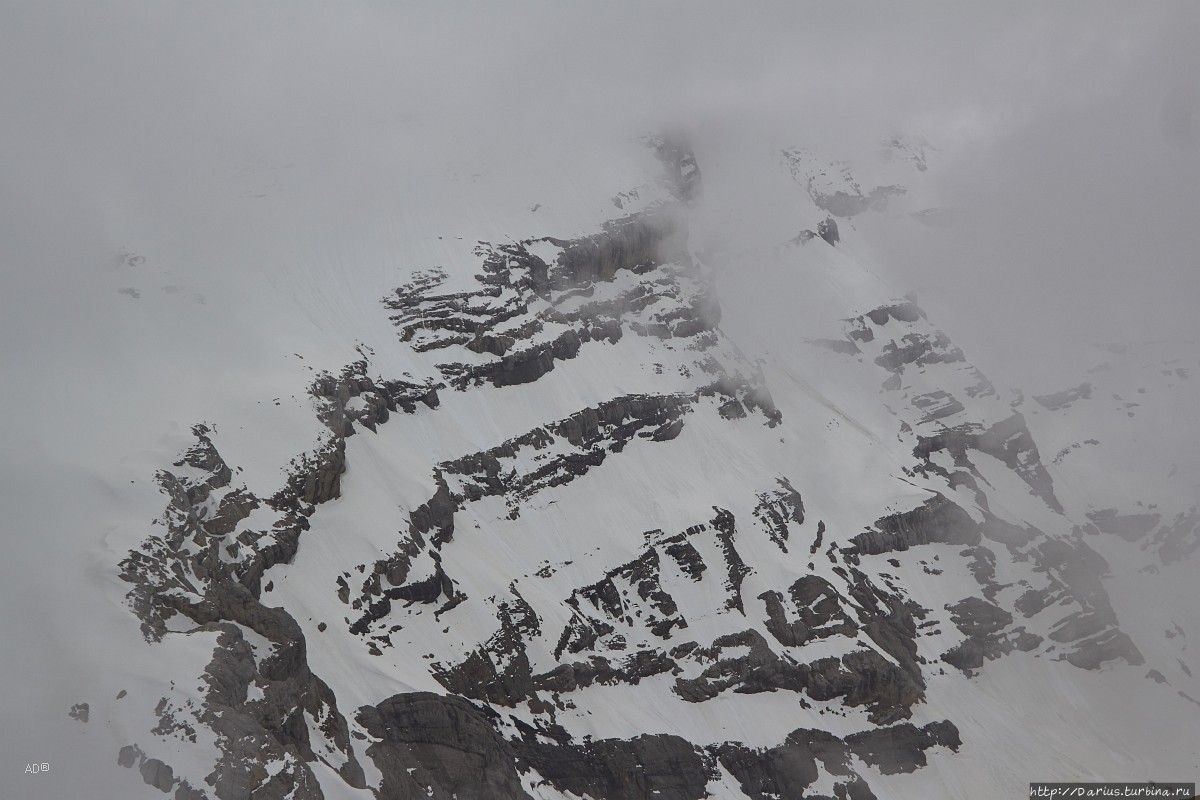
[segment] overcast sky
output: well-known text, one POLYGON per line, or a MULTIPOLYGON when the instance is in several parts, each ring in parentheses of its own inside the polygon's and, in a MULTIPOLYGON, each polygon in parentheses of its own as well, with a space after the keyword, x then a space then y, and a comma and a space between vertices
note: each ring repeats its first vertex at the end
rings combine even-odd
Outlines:
POLYGON ((453 12, 408 3, 6 2, 0 3, 0 149, 0 239, 4 252, 2 330, 7 340, 37 332, 50 349, 59 330, 40 309, 74 276, 136 242, 187 251, 206 270, 205 253, 268 249, 271 242, 323 224, 335 250, 359 234, 350 220, 387 216, 398 176, 414 162, 480 164, 532 148, 634 135, 667 124, 802 145, 835 158, 869 152, 892 131, 924 136, 934 145, 938 195, 960 213, 953 228, 893 230, 883 267, 920 293, 939 320, 983 362, 1038 342, 1052 365, 1089 340, 1198 336, 1192 302, 1200 293, 1196 270, 1200 239, 1200 6, 1194 3, 819 4, 761 3, 457 4, 453 12), (231 185, 270 182, 268 172, 290 164, 302 167, 289 219, 249 229, 225 200, 231 185))

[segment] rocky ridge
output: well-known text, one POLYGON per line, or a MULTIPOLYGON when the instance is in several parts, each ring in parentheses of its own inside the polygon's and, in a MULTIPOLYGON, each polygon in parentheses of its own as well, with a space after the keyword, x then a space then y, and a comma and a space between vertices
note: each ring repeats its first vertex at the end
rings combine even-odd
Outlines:
MULTIPOLYGON (((962 744, 953 720, 908 723, 946 666, 972 676, 1008 653, 1029 653, 1092 670, 1113 662, 1144 663, 1104 592, 1105 560, 1086 543, 1091 531, 1066 515, 1028 424, 910 298, 872 308, 812 344, 874 375, 912 456, 903 473, 927 498, 904 511, 878 510, 874 523, 857 532, 832 528, 813 514, 802 474, 770 474, 735 504, 698 499, 679 528, 609 532, 623 547, 583 552, 487 583, 465 553, 488 519, 488 534, 502 539, 575 491, 688 437, 771 435, 784 421, 761 371, 726 338, 711 278, 688 247, 687 210, 700 190, 700 171, 685 144, 658 139, 669 197, 603 225, 593 236, 479 243, 475 289, 445 292, 446 273, 426 270, 383 300, 402 347, 436 357, 437 374, 425 379, 373 377, 370 356, 313 380, 310 395, 328 436, 296 459, 277 494, 256 498, 217 451, 210 425, 195 426, 195 444, 157 478, 168 504, 153 534, 121 564, 131 606, 148 641, 173 636, 211 637, 213 647, 199 703, 163 727, 185 737, 189 725, 213 730, 219 758, 203 781, 188 780, 132 741, 118 758, 152 785, 179 798, 323 797, 313 765, 321 761, 348 786, 384 798, 490 796, 503 797, 700 798, 733 784, 747 797, 874 797, 870 775, 908 773, 962 744), (446 393, 509 392, 554 380, 556 371, 630 342, 663 385, 661 392, 617 392, 492 445, 431 464, 429 496, 404 511, 405 523, 375 561, 340 564, 336 582, 324 587, 345 608, 345 633, 386 671, 402 661, 427 674, 442 690, 391 693, 359 708, 339 710, 334 691, 310 666, 308 637, 288 610, 264 605, 272 566, 293 562, 315 515, 340 496, 343 473, 354 475, 346 440, 404 418, 440 414, 446 393), (723 699, 768 694, 788 697, 808 720, 767 745, 720 740, 716 731, 644 730, 628 737, 581 735, 578 721, 614 689, 644 687, 680 706, 718 708, 723 699), (968 575, 978 591, 931 608, 896 576, 903 568, 936 578, 946 569, 968 575), (807 572, 772 585, 774 558, 808 560, 807 572), (1039 504, 1036 524, 1005 509, 1017 492, 1039 504), (845 721, 839 734, 810 727, 825 715, 845 721)), ((842 218, 886 202, 899 187, 832 189, 809 174, 807 187, 818 207, 842 218)), ((1154 529, 1159 519, 1127 519, 1114 512, 1090 519, 1099 530, 1154 529)), ((1063 404, 1038 397, 1048 411, 1063 404)))

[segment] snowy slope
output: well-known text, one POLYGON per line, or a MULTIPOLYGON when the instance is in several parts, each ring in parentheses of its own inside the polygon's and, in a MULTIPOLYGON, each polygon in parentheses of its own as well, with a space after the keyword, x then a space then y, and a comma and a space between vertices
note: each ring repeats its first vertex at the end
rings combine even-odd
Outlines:
POLYGON ((805 151, 731 153, 654 138, 594 151, 429 178, 383 235, 388 257, 294 252, 202 271, 151 245, 119 251, 92 285, 67 289, 70 300, 124 304, 96 312, 123 348, 78 356, 100 363, 87 417, 71 413, 64 387, 40 385, 25 427, 6 432, 5 490, 30 545, 4 567, 14 596, 46 598, 5 623, 28 651, 6 654, 6 671, 38 693, 5 697, 6 711, 49 720, 5 748, 13 761, 52 761, 51 773, 20 785, 24 796, 329 797, 1008 797, 1034 780, 1129 780, 1196 772, 1197 745, 1174 734, 1200 722, 1185 640, 1197 637, 1192 581, 1196 461, 1166 424, 1191 408, 1193 354, 1105 362, 1086 397, 1012 393, 992 385, 912 299, 880 277, 869 234, 872 213, 920 214, 928 146, 894 140, 868 182, 805 151))

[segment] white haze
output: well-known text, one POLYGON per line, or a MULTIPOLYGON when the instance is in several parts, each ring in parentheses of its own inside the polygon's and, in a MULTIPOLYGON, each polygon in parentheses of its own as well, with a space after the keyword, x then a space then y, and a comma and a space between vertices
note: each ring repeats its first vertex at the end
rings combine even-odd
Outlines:
POLYGON ((1195 51, 1200 15, 1194 4, 922 5, 903 9, 857 4, 607 4, 585 9, 546 4, 460 6, 454 14, 390 3, 9 3, 0 8, 0 99, 3 103, 0 222, 5 251, 4 331, 7 342, 37 336, 39 357, 76 358, 74 337, 46 309, 77 313, 93 301, 71 298, 71 287, 123 246, 188 255, 190 268, 209 273, 237 258, 239 271, 269 257, 386 260, 396 252, 392 222, 418 174, 477 173, 500 161, 568 154, 670 124, 738 147, 800 145, 832 158, 863 156, 892 132, 923 136, 933 144, 941 203, 959 212, 955 228, 896 231, 883 263, 903 283, 914 286, 980 360, 1038 345, 1051 360, 1090 340, 1195 336, 1188 305, 1200 288, 1195 268, 1200 210, 1200 60, 1195 51), (286 209, 249 220, 231 196, 267 192, 273 186, 289 195, 286 209))
MULTIPOLYGON (((479 176, 535 170, 584 194, 602 178, 605 151, 664 126, 688 131, 708 158, 748 159, 793 144, 834 159, 870 154, 893 131, 923 137, 937 147, 933 193, 959 220, 952 228, 889 227, 876 249, 889 281, 916 289, 931 316, 998 382, 1052 389, 1090 341, 1200 338, 1195 309, 1200 231, 1200 7, 1192 3, 954 4, 659 3, 429 5, 376 2, 0 2, 0 365, 6 380, 0 441, 0 523, 6 550, 0 569, 6 610, 1 628, 3 785, 27 762, 71 754, 64 710, 80 698, 56 693, 90 672, 82 654, 102 641, 70 641, 87 609, 63 606, 54 587, 95 576, 104 561, 54 572, 62 553, 97 542, 157 500, 149 479, 194 422, 263 400, 258 386, 299 385, 304 375, 282 355, 325 348, 331 369, 354 342, 351 333, 328 330, 329 342, 281 340, 290 314, 319 314, 322 287, 289 283, 292 274, 360 275, 364 286, 383 286, 431 256, 433 244, 414 241, 428 203, 458 203, 464 227, 429 232, 471 240, 517 236, 473 188, 479 176), (262 367, 257 375, 226 372, 231 352, 262 367), (187 297, 173 312, 151 305, 167 297, 187 297)), ((753 215, 758 186, 727 181, 724 202, 753 215)), ((769 312, 786 314, 786 298, 775 297, 769 312)))

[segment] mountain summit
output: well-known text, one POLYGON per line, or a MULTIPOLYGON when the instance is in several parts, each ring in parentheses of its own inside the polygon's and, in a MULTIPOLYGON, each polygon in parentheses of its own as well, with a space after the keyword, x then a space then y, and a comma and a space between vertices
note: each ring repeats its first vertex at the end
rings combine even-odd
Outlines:
MULTIPOLYGON (((864 189, 846 165, 826 165, 796 148, 762 162, 798 216, 772 240, 759 219, 751 238, 702 195, 721 189, 687 142, 654 136, 642 145, 657 160, 644 181, 610 197, 611 214, 557 235, 539 229, 459 247, 460 261, 419 268, 375 306, 390 335, 357 345, 359 358, 331 369, 315 367, 301 400, 318 426, 315 441, 296 440, 278 483, 242 477, 261 435, 280 453, 280 427, 225 437, 235 419, 195 421, 189 443, 153 473, 161 497, 153 524, 118 563, 130 624, 139 628, 160 688, 109 700, 155 720, 126 728, 112 762, 130 770, 129 779, 182 798, 459 797, 639 799, 996 796, 1022 788, 1032 770, 1043 780, 1125 775, 1134 764, 1187 769, 1190 750, 1153 733, 1152 718, 1200 719, 1200 693, 1180 648, 1188 633, 1167 611, 1138 598, 1138 580, 1178 580, 1197 547, 1196 508, 1135 507, 1136 496, 1087 494, 1092 438, 1066 443, 1056 419, 1101 393, 1094 383, 1031 398, 998 390, 912 298, 897 294, 864 262, 869 221, 908 193, 899 183, 864 189)), ((1169 362, 1165 391, 1191 380, 1195 355, 1169 362)), ((926 149, 893 145, 902 167, 926 171, 926 149)))

